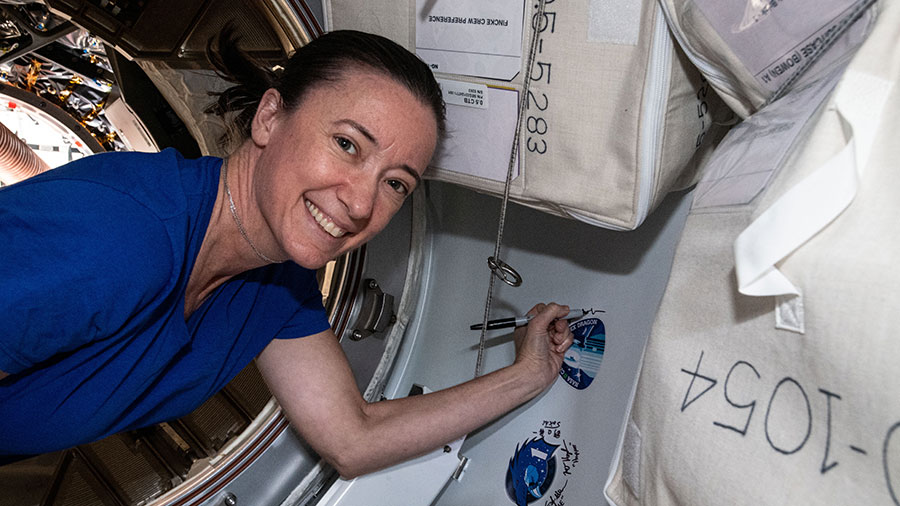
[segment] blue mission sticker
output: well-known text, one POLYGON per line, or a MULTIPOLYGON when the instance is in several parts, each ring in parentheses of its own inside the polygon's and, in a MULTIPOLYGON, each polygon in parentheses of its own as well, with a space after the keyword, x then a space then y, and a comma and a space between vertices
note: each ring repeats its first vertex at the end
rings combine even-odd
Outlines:
POLYGON ((514 456, 510 459, 506 476, 505 485, 508 497, 518 506, 525 506, 540 499, 548 491, 555 476, 557 464, 554 453, 558 446, 547 442, 542 438, 532 438, 523 445, 517 446, 514 456))
POLYGON ((559 420, 544 420, 538 430, 533 431, 532 435, 516 446, 513 456, 508 463, 505 481, 505 486, 508 498, 518 506, 528 506, 540 500, 544 506, 564 506, 566 490, 569 483, 574 477, 575 469, 579 464, 581 453, 577 445, 573 441, 565 439, 565 433, 559 420))
POLYGON ((567 350, 560 371, 560 376, 570 385, 579 390, 586 389, 597 375, 605 349, 605 327, 602 321, 596 318, 585 318, 569 325, 574 335, 574 341, 571 347, 567 350))

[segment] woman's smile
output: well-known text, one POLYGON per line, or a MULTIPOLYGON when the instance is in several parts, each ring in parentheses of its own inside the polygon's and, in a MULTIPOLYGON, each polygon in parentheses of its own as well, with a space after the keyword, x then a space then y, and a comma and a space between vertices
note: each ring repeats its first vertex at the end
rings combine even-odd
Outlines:
POLYGON ((328 217, 311 202, 309 200, 305 200, 305 204, 311 215, 322 229, 333 237, 339 238, 345 235, 346 231, 338 226, 328 217))

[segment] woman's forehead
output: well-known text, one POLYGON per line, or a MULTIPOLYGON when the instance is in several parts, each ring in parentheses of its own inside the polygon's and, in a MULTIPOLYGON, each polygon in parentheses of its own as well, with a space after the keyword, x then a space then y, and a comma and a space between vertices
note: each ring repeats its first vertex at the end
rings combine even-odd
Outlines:
POLYGON ((351 64, 335 73, 333 77, 326 80, 322 80, 310 86, 297 106, 301 105, 313 95, 340 95, 347 101, 355 101, 368 102, 383 101, 386 95, 391 96, 397 99, 395 104, 403 109, 416 110, 422 108, 426 109, 433 116, 436 124, 438 120, 436 112, 430 110, 430 106, 425 101, 409 88, 407 84, 385 71, 363 64, 351 64))
POLYGON ((416 128, 421 128, 430 124, 436 135, 437 129, 437 120, 430 108, 411 92, 406 86, 384 73, 365 69, 349 69, 342 72, 339 78, 319 85, 312 89, 297 108, 300 114, 313 113, 319 115, 320 119, 331 122, 355 122, 374 128, 382 123, 395 124, 400 120, 417 123, 416 128))

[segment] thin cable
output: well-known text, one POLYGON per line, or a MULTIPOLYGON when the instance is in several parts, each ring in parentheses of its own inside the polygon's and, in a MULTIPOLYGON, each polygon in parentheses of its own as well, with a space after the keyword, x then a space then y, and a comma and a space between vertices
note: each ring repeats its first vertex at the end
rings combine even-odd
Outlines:
MULTIPOLYGON (((519 141, 521 134, 531 80, 532 69, 540 31, 538 28, 543 17, 546 0, 538 0, 537 11, 532 20, 532 31, 527 58, 525 80, 520 98, 514 137, 511 150, 500 213, 494 251, 494 255, 487 260, 492 264, 488 290, 486 298, 475 372, 475 377, 481 376, 483 371, 483 362, 487 325, 489 318, 495 276, 499 275, 493 266, 502 270, 504 267, 512 269, 500 259, 500 249, 504 230, 506 213, 513 173, 518 152, 519 141)), ((522 279, 516 274, 519 285, 522 279)))

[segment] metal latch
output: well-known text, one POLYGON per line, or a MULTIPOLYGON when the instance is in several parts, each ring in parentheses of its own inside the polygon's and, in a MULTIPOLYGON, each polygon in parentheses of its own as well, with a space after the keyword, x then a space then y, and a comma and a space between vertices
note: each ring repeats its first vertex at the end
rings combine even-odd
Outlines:
POLYGON ((372 279, 366 279, 363 284, 364 289, 363 300, 355 328, 350 335, 351 340, 358 341, 370 336, 375 333, 385 331, 388 326, 396 321, 396 317, 393 311, 393 296, 382 291, 376 280, 372 279))
POLYGON ((453 473, 451 477, 452 479, 460 482, 468 465, 469 461, 467 457, 460 456, 459 464, 456 469, 453 473))

